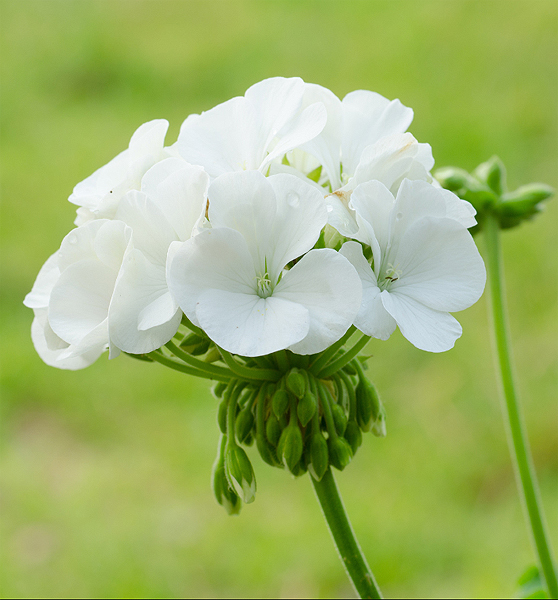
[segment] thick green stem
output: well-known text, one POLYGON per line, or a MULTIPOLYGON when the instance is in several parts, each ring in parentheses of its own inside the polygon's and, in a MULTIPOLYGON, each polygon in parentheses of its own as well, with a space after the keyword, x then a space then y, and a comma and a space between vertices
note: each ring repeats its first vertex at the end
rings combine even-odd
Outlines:
POLYGON ((164 345, 174 356, 193 367, 211 374, 220 375, 229 379, 235 375, 228 369, 203 361, 192 356, 178 347, 171 341, 164 345))
POLYGON ((319 482, 311 476, 315 492, 342 562, 347 574, 351 580, 356 591, 360 598, 382 598, 380 591, 359 545, 347 515, 334 478, 331 469, 329 468, 319 482))
POLYGON ((546 583, 551 598, 558 598, 558 581, 546 526, 535 473, 517 394, 511 355, 511 348, 507 315, 505 305, 503 267, 499 225, 495 216, 487 214, 483 222, 487 255, 487 262, 490 293, 492 321, 504 402, 503 406, 504 418, 507 428, 510 451, 515 469, 518 486, 527 515, 539 560, 542 575, 546 583))
POLYGON ((316 359, 310 368, 310 372, 317 375, 324 366, 334 357, 337 352, 349 339, 356 331, 356 327, 352 325, 345 334, 335 343, 316 357, 316 359))
POLYGON ((243 379, 262 381, 276 381, 280 379, 281 375, 279 371, 271 369, 256 369, 247 367, 238 363, 229 352, 221 348, 218 348, 224 361, 233 373, 234 373, 239 377, 243 379))
POLYGON ((338 359, 328 365, 318 374, 318 378, 322 379, 331 376, 353 359, 364 347, 370 339, 370 336, 363 335, 357 343, 345 353, 341 355, 338 359))
POLYGON ((191 375, 202 378, 220 381, 226 383, 230 382, 230 376, 226 376, 218 374, 210 373, 196 369, 175 360, 167 357, 157 351, 153 351, 145 355, 153 359, 153 360, 162 364, 172 369, 191 375))

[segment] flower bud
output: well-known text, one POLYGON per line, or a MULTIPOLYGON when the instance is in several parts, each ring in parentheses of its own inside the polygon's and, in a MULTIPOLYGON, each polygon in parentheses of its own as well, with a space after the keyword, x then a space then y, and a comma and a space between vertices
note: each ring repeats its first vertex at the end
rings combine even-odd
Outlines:
POLYGON ((309 391, 307 391, 299 402, 297 407, 297 411, 298 419, 304 428, 310 421, 316 412, 318 406, 316 398, 314 394, 309 391))
POLYGON ((209 349, 210 343, 210 339, 205 339, 207 340, 204 340, 199 344, 195 346, 191 347, 189 347, 188 352, 192 355, 194 356, 201 355, 205 354, 209 349))
POLYGON ((465 187, 469 178, 469 174, 465 170, 454 167, 446 167, 438 169, 435 173, 435 178, 444 188, 454 192, 465 187))
POLYGON ((256 484, 255 474, 249 459, 245 451, 239 445, 228 443, 225 453, 225 472, 229 484, 245 503, 250 503, 255 500, 256 484))
POLYGON ((286 385, 287 389, 299 399, 303 397, 306 391, 306 380, 304 376, 297 368, 293 368, 286 377, 286 385))
POLYGON ((319 482, 327 470, 329 463, 329 459, 328 446, 327 442, 321 433, 317 432, 312 435, 309 442, 308 446, 307 467, 313 478, 319 482))
POLYGON ((355 370, 354 366, 349 363, 347 363, 343 368, 343 369, 347 374, 352 375, 357 375, 357 371, 355 370))
POLYGON ((277 449, 277 455, 279 459, 287 468, 290 472, 294 474, 295 469, 302 456, 303 446, 302 434, 299 428, 296 424, 291 423, 290 425, 283 430, 277 449))
POLYGON ((225 391, 227 387, 227 384, 223 382, 217 382, 212 388, 212 392, 215 398, 220 399, 222 398, 225 391))
POLYGON ((502 162, 497 156, 493 156, 487 161, 481 164, 474 170, 473 175, 483 183, 484 183, 494 192, 499 196, 505 192, 506 186, 506 169, 502 162))
POLYGON ((283 429, 279 421, 273 413, 271 413, 268 418, 266 424, 266 436, 268 440, 274 448, 278 445, 283 429))
POLYGON ((375 387, 367 378, 361 378, 356 389, 357 417, 357 421, 361 429, 366 432, 370 431, 379 414, 380 406, 380 400, 375 387))
POLYGON ((288 392, 284 389, 277 389, 272 397, 272 405, 273 411, 279 419, 286 411, 289 405, 289 397, 288 392))
POLYGON ((239 443, 245 443, 251 432, 254 424, 254 416, 250 406, 247 406, 243 409, 242 409, 236 418, 235 425, 235 429, 236 437, 239 443))
POLYGON ((357 422, 355 421, 349 421, 343 435, 348 442, 352 450, 354 455, 360 446, 362 442, 362 434, 357 422))
POLYGON ((349 444, 344 438, 338 437, 330 437, 327 442, 328 446, 330 463, 339 470, 343 470, 350 462, 353 456, 353 453, 349 444))
POLYGON ((332 403, 331 408, 336 431, 337 431, 338 435, 343 435, 347 424, 348 419, 343 409, 340 405, 336 403, 332 403))
POLYGON ((191 333, 184 337, 184 339, 179 343, 180 347, 184 349, 190 353, 190 349, 198 345, 207 341, 208 339, 199 335, 195 333, 191 333))
POLYGON ((256 436, 256 445, 259 453, 263 461, 272 466, 279 466, 278 460, 275 455, 275 450, 270 445, 266 438, 262 434, 258 433, 256 436))
POLYGON ((379 414, 371 429, 372 433, 377 437, 384 437, 387 435, 386 424, 386 413, 383 405, 381 405, 379 414))
POLYGON ((228 404, 227 400, 223 400, 219 405, 217 416, 217 419, 220 431, 224 434, 228 433, 227 432, 227 414, 228 404))
POLYGON ((504 229, 516 226, 525 220, 533 218, 543 207, 541 203, 551 197, 554 193, 554 189, 547 185, 535 183, 523 186, 511 193, 505 195, 498 207, 500 226, 504 229))
POLYGON ((230 488, 229 483, 226 477, 223 462, 221 461, 215 464, 212 476, 212 484, 213 492, 218 503, 223 506, 229 515, 239 514, 242 504, 238 495, 230 488))

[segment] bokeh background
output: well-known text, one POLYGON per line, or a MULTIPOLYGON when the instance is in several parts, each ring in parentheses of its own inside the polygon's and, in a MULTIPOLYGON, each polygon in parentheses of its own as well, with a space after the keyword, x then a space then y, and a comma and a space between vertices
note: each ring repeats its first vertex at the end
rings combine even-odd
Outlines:
MULTIPOLYGON (((307 477, 296 480, 254 458, 259 488, 256 502, 232 519, 213 501, 209 478, 217 444, 216 403, 204 382, 123 357, 109 363, 105 356, 82 372, 62 372, 41 363, 28 336, 33 314, 21 304, 39 269, 72 226, 75 208, 66 201, 74 185, 125 148, 133 131, 146 120, 165 117, 172 122, 167 142, 174 142, 183 118, 244 92, 248 86, 271 75, 298 76, 331 88, 340 97, 353 89, 372 89, 414 108, 413 135, 432 145, 438 166, 453 164, 469 169, 496 153, 507 163, 511 188, 537 179, 557 187, 558 4, 553 0, 297 1, 277 0, 232 1, 120 0, 66 1, 1 0, 2 272, 1 566, 3 597, 349 597, 353 594, 334 550, 307 477)), ((514 595, 517 578, 534 560, 515 487, 500 413, 484 299, 458 316, 465 332, 452 351, 439 356, 416 350, 397 333, 387 342, 371 342, 370 372, 382 394, 388 413, 388 438, 367 437, 352 465, 337 477, 359 540, 387 597, 497 597, 514 595)), ((558 543, 557 486, 557 200, 553 200, 541 219, 505 234, 504 244, 513 342, 527 422, 554 544, 558 543)))

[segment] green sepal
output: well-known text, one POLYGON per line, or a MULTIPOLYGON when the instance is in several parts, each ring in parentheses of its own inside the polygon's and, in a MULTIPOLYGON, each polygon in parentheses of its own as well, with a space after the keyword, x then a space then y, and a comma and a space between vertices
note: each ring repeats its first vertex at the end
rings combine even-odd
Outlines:
POLYGON ((284 415, 289 405, 289 397, 288 392, 284 389, 277 389, 274 393, 272 397, 272 406, 274 414, 279 418, 284 415))
POLYGON ((219 428, 222 433, 225 434, 227 433, 227 418, 228 402, 226 398, 220 402, 218 409, 217 418, 219 428))
POLYGON ((524 599, 545 599, 549 597, 545 589, 537 566, 533 565, 526 570, 517 582, 519 587, 516 597, 524 599))
POLYGON ((386 413, 383 405, 381 405, 379 414, 370 431, 377 437, 386 437, 387 433, 386 426, 386 413))
POLYGON ((179 346, 189 352, 189 348, 192 348, 209 340, 207 337, 198 335, 197 333, 190 333, 184 337, 180 342, 179 346))
POLYGON ((360 427, 356 421, 349 421, 345 430, 343 436, 349 444, 353 452, 353 456, 355 454, 362 443, 362 433, 360 427))
POLYGON ((473 175, 480 181, 485 184, 496 194, 500 196, 506 192, 506 170, 504 165, 498 156, 493 156, 487 161, 481 164, 473 171, 473 175))
POLYGON ((295 471, 296 467, 302 456, 303 448, 303 443, 302 434, 297 424, 291 423, 282 432, 277 448, 277 455, 279 459, 291 473, 296 474, 292 471, 295 471))
POLYGON ((263 461, 272 466, 282 466, 278 461, 276 457, 274 448, 270 446, 269 442, 267 440, 262 434, 258 433, 256 436, 256 446, 261 457, 263 461))
POLYGON ((230 485, 241 499, 246 503, 250 503, 255 500, 256 486, 256 481, 254 472, 250 461, 245 451, 239 445, 232 443, 228 443, 225 452, 225 471, 227 479, 230 485))
POLYGON ((240 411, 235 420, 235 428, 236 438, 239 443, 247 443, 247 440, 251 433, 255 419, 250 405, 248 405, 240 411))
POLYGON ((336 403, 331 404, 331 408, 337 434, 342 436, 344 434, 348 419, 346 414, 342 407, 336 403))
POLYGON ((297 409, 297 415, 300 422, 304 428, 310 421, 316 412, 318 405, 317 400, 315 396, 312 392, 308 391, 304 394, 302 399, 298 402, 297 409))
POLYGON ((320 481, 327 470, 329 463, 329 455, 327 442, 321 432, 316 432, 311 436, 307 446, 307 464, 308 470, 314 479, 320 481))
POLYGON ((554 189, 544 184, 535 183, 523 186, 511 193, 504 195, 498 209, 499 222, 502 229, 511 228, 521 223, 522 221, 534 218, 543 208, 543 202, 552 197, 554 193, 554 189))
POLYGON ((311 180, 317 183, 318 183, 321 176, 322 170, 322 165, 320 165, 315 169, 306 175, 311 180))
POLYGON ((304 395, 306 391, 307 385, 306 379, 302 373, 295 367, 290 370, 286 377, 286 387, 296 398, 301 399, 304 395))
POLYGON ((337 469, 341 471, 349 464, 353 457, 353 452, 347 440, 341 437, 330 437, 327 443, 328 447, 330 464, 334 466, 337 469))
POLYGON ((223 462, 218 462, 214 467, 212 475, 212 487, 214 495, 218 503, 226 510, 229 515, 235 515, 240 513, 242 506, 241 498, 230 488, 229 483, 225 474, 225 470, 223 462))
POLYGON ((278 419, 274 414, 270 414, 267 420, 265 425, 266 435, 267 439, 273 447, 277 447, 282 433, 283 429, 278 419))

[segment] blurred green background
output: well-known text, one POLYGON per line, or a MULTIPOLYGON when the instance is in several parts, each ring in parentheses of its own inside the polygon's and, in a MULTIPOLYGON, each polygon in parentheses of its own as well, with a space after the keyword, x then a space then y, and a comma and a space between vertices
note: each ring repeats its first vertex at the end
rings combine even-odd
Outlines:
MULTIPOLYGON (((213 500, 209 478, 217 444, 216 403, 204 382, 123 357, 109 363, 105 356, 82 372, 63 372, 42 364, 28 336, 33 314, 21 304, 40 267, 73 225, 74 209, 66 200, 74 185, 126 147, 132 132, 147 119, 166 118, 172 123, 167 142, 174 142, 183 118, 243 92, 250 84, 272 75, 297 76, 329 87, 340 97, 354 89, 372 89, 414 108, 413 135, 432 145, 438 167, 453 164, 469 169, 496 153, 507 163, 511 187, 537 180, 557 186, 558 4, 553 0, 300 1, 273 0, 237 1, 103 1, 1 0, 2 272, 1 568, 3 597, 331 597, 352 595, 307 478, 295 479, 254 459, 259 488, 256 502, 231 519, 213 500)), ((453 351, 437 356, 416 350, 397 333, 387 342, 371 342, 370 372, 382 394, 388 413, 388 438, 367 437, 352 465, 337 478, 359 539, 385 595, 392 597, 496 597, 513 595, 517 578, 534 559, 515 487, 501 419, 484 300, 458 316, 465 332, 453 351)), ((558 533, 557 492, 558 453, 556 407, 557 377, 557 203, 554 199, 541 219, 505 234, 504 246, 513 340, 527 422, 551 531, 558 533)))

